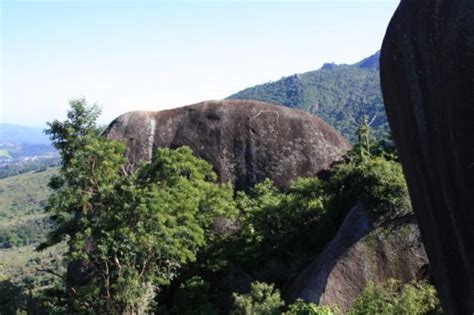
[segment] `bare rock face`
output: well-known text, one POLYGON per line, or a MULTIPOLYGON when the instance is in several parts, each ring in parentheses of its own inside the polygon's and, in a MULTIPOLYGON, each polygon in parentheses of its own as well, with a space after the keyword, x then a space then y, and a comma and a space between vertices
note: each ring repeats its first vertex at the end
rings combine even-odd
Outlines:
POLYGON ((381 54, 381 77, 385 106, 395 142, 400 155, 415 210, 442 304, 447 314, 474 314, 474 90, 474 0, 403 0, 388 27, 381 54))
POLYGON ((377 283, 393 278, 405 282, 422 277, 428 263, 414 215, 410 214, 387 220, 380 220, 364 209, 361 205, 357 205, 348 214, 335 237, 327 247, 293 282, 288 291, 287 298, 290 303, 300 298, 306 301, 324 305, 330 305, 339 306, 343 312, 347 311, 353 302, 360 294, 370 280, 377 283))
POLYGON ((126 141, 128 148, 127 155, 130 161, 135 165, 144 160, 151 160, 156 150, 161 147, 176 148, 185 145, 191 147, 195 154, 211 163, 222 182, 231 182, 239 189, 250 187, 266 178, 270 178, 280 187, 286 187, 298 177, 315 175, 329 168, 332 163, 340 159, 350 148, 348 141, 333 128, 319 118, 302 111, 255 101, 224 100, 226 101, 210 101, 175 109, 156 112, 129 112, 119 117, 110 124, 107 133, 109 138, 126 141))

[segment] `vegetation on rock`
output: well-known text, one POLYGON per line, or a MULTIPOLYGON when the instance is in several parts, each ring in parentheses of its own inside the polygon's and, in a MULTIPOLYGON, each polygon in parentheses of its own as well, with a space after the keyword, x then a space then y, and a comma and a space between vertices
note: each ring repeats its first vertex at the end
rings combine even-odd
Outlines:
POLYGON ((279 290, 275 289, 274 285, 260 282, 252 283, 250 292, 245 294, 234 294, 234 308, 231 314, 234 315, 255 315, 259 314, 264 315, 276 315, 281 314, 284 303, 281 298, 279 290))
POLYGON ((332 315, 341 314, 337 307, 322 306, 311 303, 307 303, 302 300, 298 300, 287 307, 287 311, 284 312, 285 304, 280 295, 280 291, 272 284, 261 282, 252 283, 250 292, 245 294, 234 294, 234 308, 231 313, 234 315, 293 315, 332 315))
POLYGON ((351 315, 380 314, 408 314, 412 315, 429 314, 441 314, 442 312, 435 288, 431 285, 423 281, 417 282, 413 282, 402 285, 398 280, 390 279, 387 281, 379 284, 369 283, 360 296, 356 300, 347 314, 351 315))

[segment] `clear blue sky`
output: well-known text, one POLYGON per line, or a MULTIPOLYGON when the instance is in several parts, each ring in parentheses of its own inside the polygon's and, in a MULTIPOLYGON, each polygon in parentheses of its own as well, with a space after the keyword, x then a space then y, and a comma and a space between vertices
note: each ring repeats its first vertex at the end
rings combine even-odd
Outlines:
POLYGON ((374 0, 256 1, 92 1, 1 1, 1 102, 0 121, 42 127, 46 121, 64 117, 69 99, 82 96, 102 106, 104 123, 129 110, 157 110, 185 105, 209 99, 221 99, 244 88, 293 74, 318 69, 324 62, 353 63, 376 52, 380 47, 386 27, 399 1, 395 0, 374 0))

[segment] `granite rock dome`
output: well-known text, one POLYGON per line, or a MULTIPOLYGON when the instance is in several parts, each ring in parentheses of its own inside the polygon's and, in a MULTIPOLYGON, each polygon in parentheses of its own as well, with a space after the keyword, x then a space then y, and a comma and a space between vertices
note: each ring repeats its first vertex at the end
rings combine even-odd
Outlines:
POLYGON ((175 109, 153 112, 137 111, 123 114, 112 122, 107 131, 107 136, 112 139, 127 141, 127 156, 132 165, 152 159, 156 150, 161 147, 177 148, 185 145, 191 147, 195 154, 211 163, 222 182, 231 182, 238 189, 245 189, 269 177, 280 187, 286 187, 298 177, 311 176, 319 174, 341 158, 351 147, 348 141, 337 131, 321 119, 303 111, 256 101, 225 100, 221 101, 208 101, 175 109))

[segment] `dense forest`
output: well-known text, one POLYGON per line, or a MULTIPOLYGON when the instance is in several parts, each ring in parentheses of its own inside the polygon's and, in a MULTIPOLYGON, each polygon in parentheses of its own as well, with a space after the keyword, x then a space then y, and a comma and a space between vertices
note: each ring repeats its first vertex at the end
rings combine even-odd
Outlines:
POLYGON ((356 132, 362 116, 367 115, 372 123, 373 133, 379 137, 385 137, 389 129, 383 103, 380 85, 379 64, 380 52, 352 65, 325 64, 321 69, 300 74, 289 76, 276 81, 245 89, 228 97, 230 99, 249 99, 258 100, 304 110, 319 116, 329 123, 351 140, 356 142, 356 132))
MULTIPOLYGON (((358 129, 359 140, 343 162, 336 164, 324 178, 301 178, 285 190, 277 188, 270 180, 266 180, 245 191, 236 191, 230 184, 219 183, 210 163, 194 156, 190 148, 158 149, 152 162, 132 168, 124 156, 125 144, 101 136, 101 129, 96 124, 100 111, 83 100, 72 101, 67 121, 51 121, 47 131, 61 157, 59 170, 22 175, 51 177, 49 184, 52 193, 44 203, 50 219, 43 221, 44 215, 34 214, 39 229, 49 232, 45 238, 31 225, 31 236, 26 240, 19 237, 15 229, 1 228, 3 246, 9 250, 34 244, 37 251, 27 278, 3 267, 0 281, 0 313, 69 314, 227 314, 340 314, 339 306, 323 306, 301 300, 288 302, 285 298, 289 282, 316 256, 323 250, 334 236, 348 211, 357 204, 363 204, 372 216, 396 217, 411 213, 406 184, 394 148, 388 139, 375 141, 364 122, 358 129), (267 266, 270 258, 281 265, 280 272, 272 272, 267 266)), ((369 283, 347 312, 351 314, 424 314, 441 312, 434 287, 424 280, 402 283, 395 279, 382 283, 369 283)), ((2 194, 17 189, 6 182, 2 182, 2 194)), ((42 203, 50 192, 45 190, 40 198, 42 203)))

